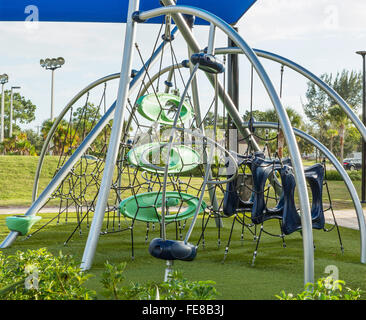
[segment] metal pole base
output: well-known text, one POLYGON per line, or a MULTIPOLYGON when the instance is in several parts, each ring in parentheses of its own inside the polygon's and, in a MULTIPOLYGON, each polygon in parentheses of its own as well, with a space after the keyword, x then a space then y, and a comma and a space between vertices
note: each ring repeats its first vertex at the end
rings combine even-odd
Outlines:
POLYGON ((166 262, 166 266, 164 278, 164 282, 168 282, 172 279, 173 267, 173 261, 171 260, 167 260, 166 262))

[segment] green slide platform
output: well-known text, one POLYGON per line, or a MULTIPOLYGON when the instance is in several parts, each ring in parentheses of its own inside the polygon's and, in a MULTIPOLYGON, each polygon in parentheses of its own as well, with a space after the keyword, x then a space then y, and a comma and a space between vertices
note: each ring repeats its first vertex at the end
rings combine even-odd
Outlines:
POLYGON ((40 220, 42 220, 40 216, 31 215, 27 216, 23 215, 17 215, 15 216, 11 216, 6 218, 6 224, 9 230, 12 231, 18 232, 23 236, 27 234, 30 230, 33 225, 40 220))
MULTIPOLYGON (((158 164, 154 164, 157 168, 153 168, 145 164, 151 162, 147 159, 151 159, 153 157, 164 155, 164 149, 167 150, 167 143, 158 142, 154 142, 138 146, 130 150, 127 155, 127 158, 130 164, 136 166, 141 167, 147 171, 157 173, 164 173, 164 164, 159 166, 158 164)), ((177 173, 186 172, 191 170, 195 168, 200 162, 200 155, 196 151, 189 147, 184 145, 173 145, 171 150, 170 161, 168 169, 168 173, 177 173)), ((157 161, 158 163, 161 161, 157 161)))
MULTIPOLYGON (((138 111, 142 116, 151 121, 157 121, 162 124, 172 125, 174 121, 175 112, 180 102, 181 98, 177 96, 172 94, 162 93, 151 93, 153 94, 148 94, 141 97, 137 100, 138 111), (172 110, 172 115, 173 116, 169 117, 169 111, 172 110)), ((193 111, 190 105, 184 102, 181 109, 180 116, 180 121, 185 121, 192 118, 193 111)))
MULTIPOLYGON (((129 218, 145 222, 159 223, 161 219, 161 214, 156 210, 162 206, 162 192, 149 192, 138 194, 125 199, 119 205, 120 213, 129 218)), ((193 216, 195 213, 199 200, 198 198, 191 195, 174 191, 166 191, 166 197, 167 207, 171 208, 171 213, 165 216, 166 223, 178 221, 187 219, 193 216)), ((206 208, 206 204, 202 201, 200 212, 201 212, 206 208)))

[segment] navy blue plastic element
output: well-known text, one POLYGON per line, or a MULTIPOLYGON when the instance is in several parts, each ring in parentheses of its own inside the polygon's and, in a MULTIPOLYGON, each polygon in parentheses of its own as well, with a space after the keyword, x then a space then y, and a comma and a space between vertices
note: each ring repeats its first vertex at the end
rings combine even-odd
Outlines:
MULTIPOLYGON (((282 217, 283 206, 286 198, 282 200, 273 208, 267 208, 264 191, 266 182, 274 172, 281 169, 281 165, 278 161, 266 160, 261 157, 257 157, 251 162, 251 167, 253 182, 253 195, 254 193, 252 211, 251 215, 251 219, 254 224, 260 224, 266 220, 276 218, 281 219, 282 217)), ((283 190, 284 197, 287 191, 283 190)))
POLYGON ((196 53, 191 56, 191 61, 194 65, 198 63, 200 69, 206 72, 213 73, 215 74, 224 72, 225 68, 224 65, 213 56, 205 53, 196 53))
POLYGON ((312 195, 312 206, 311 210, 312 222, 312 227, 315 229, 324 229, 325 225, 325 220, 323 208, 322 195, 324 177, 325 171, 324 173, 324 168, 322 164, 316 164, 304 170, 307 181, 311 189, 312 195))
MULTIPOLYGON (((253 191, 249 201, 243 201, 238 194, 237 185, 237 178, 227 184, 224 195, 223 210, 224 215, 229 217, 233 215, 238 211, 252 211, 254 200, 256 200, 256 210, 263 210, 263 204, 265 204, 264 193, 263 193, 266 180, 268 179, 271 170, 273 170, 273 161, 275 162, 277 171, 281 166, 279 160, 269 160, 265 160, 265 154, 259 150, 251 156, 241 155, 231 151, 232 156, 236 159, 238 167, 245 163, 251 170, 253 161, 257 161, 255 166, 262 165, 266 167, 272 166, 270 170, 269 168, 265 176, 259 172, 261 169, 255 172, 261 177, 257 176, 255 182, 253 180, 253 191)), ((283 206, 283 200, 284 202, 283 194, 281 194, 279 201, 275 208, 266 208, 267 214, 276 214, 283 206)), ((257 220, 263 215, 260 211, 254 214, 257 220)), ((285 159, 281 162, 284 164, 291 164, 291 159, 285 159)), ((227 167, 228 163, 226 163, 227 167)), ((253 171, 252 176, 253 178, 253 171)))
MULTIPOLYGON (((240 207, 243 210, 251 210, 252 204, 252 198, 248 201, 243 201, 239 196, 237 188, 237 179, 234 179, 226 184, 226 187, 224 195, 223 206, 223 214, 228 217, 229 217, 235 214, 240 207)), ((253 157, 249 156, 241 155, 237 153, 230 151, 231 155, 233 156, 236 161, 238 167, 240 167, 245 161, 248 165, 252 158, 253 157)), ((228 167, 230 163, 228 160, 225 165, 228 167)))
MULTIPOLYGON (((0 0, 0 21, 23 21, 38 17, 39 21, 68 22, 94 22, 117 23, 125 23, 127 19, 128 4, 128 0, 90 0, 86 1, 64 0, 0 0)), ((178 0, 177 5, 187 5, 200 8, 211 12, 230 24, 235 24, 248 10, 257 0, 235 0, 217 1, 187 0, 178 0)), ((143 11, 155 8, 160 7, 159 0, 141 0, 139 10, 143 11)), ((159 17, 146 21, 146 23, 159 23, 163 22, 163 17, 159 17)), ((193 22, 197 25, 208 24, 207 22, 198 18, 193 22)))
POLYGON ((160 238, 154 238, 150 243, 149 248, 149 252, 153 257, 165 260, 171 260, 192 261, 196 256, 197 250, 195 246, 189 243, 184 244, 184 241, 170 240, 164 240, 160 238))
MULTIPOLYGON (((294 175, 291 167, 285 165, 281 172, 281 177, 284 194, 286 198, 284 202, 282 226, 283 233, 287 235, 291 233, 302 229, 300 216, 296 209, 294 201, 294 190, 296 185, 294 175)), ((304 170, 306 179, 310 187, 312 195, 312 207, 311 211, 312 223, 312 228, 317 229, 324 229, 325 225, 325 220, 322 199, 322 194, 324 175, 324 168, 322 164, 316 164, 304 170)))
POLYGON ((292 168, 289 166, 285 165, 280 171, 281 178, 284 198, 283 205, 282 230, 283 234, 288 235, 292 233, 301 229, 301 219, 297 211, 294 198, 295 198, 295 190, 296 184, 295 179, 292 168))

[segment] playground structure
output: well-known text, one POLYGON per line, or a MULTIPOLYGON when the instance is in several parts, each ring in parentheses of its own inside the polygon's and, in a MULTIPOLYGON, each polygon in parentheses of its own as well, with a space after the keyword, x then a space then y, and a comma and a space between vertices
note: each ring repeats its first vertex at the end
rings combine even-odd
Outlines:
MULTIPOLYGON (((366 128, 343 99, 320 79, 296 63, 272 53, 250 48, 245 41, 228 23, 207 11, 190 6, 176 5, 172 0, 163 0, 160 8, 139 11, 139 1, 130 0, 127 14, 125 42, 121 72, 97 80, 78 93, 64 109, 54 123, 44 144, 37 169, 33 191, 33 203, 25 215, 8 218, 8 226, 11 231, 0 247, 9 247, 19 235, 26 235, 39 217, 35 215, 51 199, 59 199, 60 212, 53 218, 59 220, 62 215, 67 216, 75 209, 78 223, 66 243, 78 230, 81 234, 83 221, 87 224, 88 236, 81 265, 83 270, 90 270, 100 235, 112 232, 130 231, 133 257, 133 225, 138 220, 147 224, 146 241, 150 225, 159 225, 161 237, 150 241, 149 252, 153 256, 167 261, 165 280, 169 277, 174 260, 192 261, 197 254, 197 246, 189 242, 192 231, 200 214, 214 218, 219 229, 224 216, 234 216, 233 227, 239 213, 247 213, 251 224, 242 223, 243 227, 261 226, 253 259, 254 263, 265 220, 271 219, 280 220, 280 237, 301 230, 303 239, 304 261, 304 283, 314 281, 313 229, 324 229, 324 211, 322 201, 324 166, 320 164, 304 170, 295 134, 319 149, 341 175, 350 193, 357 214, 360 232, 361 251, 360 256, 361 263, 366 263, 366 229, 362 208, 355 189, 343 167, 329 150, 308 134, 292 127, 278 93, 258 58, 269 59, 298 72, 321 87, 341 106, 366 141, 366 128), (226 58, 246 57, 263 84, 278 115, 279 123, 260 123, 251 118, 248 124, 244 122, 225 82, 233 71, 230 65, 226 65, 226 58), (46 188, 38 196, 38 186, 43 162, 53 136, 66 117, 74 125, 75 132, 64 139, 74 140, 78 129, 80 143, 69 143, 73 148, 62 148, 58 169, 46 188), (241 155, 219 143, 219 114, 222 105, 222 119, 230 118, 247 146, 247 151, 241 155), (151 55, 143 58, 141 43, 135 44, 135 36, 138 25, 159 17, 161 25, 151 55), (283 132, 289 157, 284 158, 266 148, 262 150, 254 130, 273 130, 283 132), (107 83, 117 79, 119 83, 117 100, 99 118, 98 113, 105 103, 107 83), (199 43, 192 32, 193 16, 202 24, 209 25, 206 43, 199 43), (246 185, 251 194, 250 199, 241 199, 238 177, 248 175, 248 169, 252 178, 252 185, 246 185), (99 89, 102 93, 94 118, 87 113, 91 91, 99 89), (215 47, 218 34, 229 38, 234 45, 227 47, 215 47), (174 45, 178 38, 188 46, 180 61, 174 45), (82 97, 86 97, 80 117, 73 121, 73 109, 82 97), (131 70, 134 48, 143 67, 138 71, 131 70), (167 225, 176 224, 176 240, 167 239, 167 225), (121 228, 121 219, 127 219, 131 224, 126 228, 121 228), (312 195, 312 204, 309 203, 308 184, 312 195), (271 187, 273 206, 268 203, 271 187), (207 119, 209 110, 213 113, 213 119, 207 119), (295 187, 298 191, 298 204, 295 200, 295 187), (204 105, 207 112, 204 116, 204 105)), ((41 231, 51 220, 31 234, 41 231)))

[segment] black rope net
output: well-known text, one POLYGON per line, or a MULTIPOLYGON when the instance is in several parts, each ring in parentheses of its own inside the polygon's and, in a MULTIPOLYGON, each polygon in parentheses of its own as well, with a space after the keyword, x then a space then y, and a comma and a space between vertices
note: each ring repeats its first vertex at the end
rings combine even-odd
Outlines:
MULTIPOLYGON (((135 45, 136 56, 145 73, 139 86, 134 94, 129 97, 126 108, 124 126, 119 148, 119 152, 110 193, 105 212, 102 234, 106 234, 130 230, 132 243, 133 239, 132 233, 136 221, 146 222, 146 241, 151 227, 159 226, 162 220, 163 192, 164 179, 166 176, 165 223, 174 225, 175 238, 183 240, 183 232, 191 218, 197 213, 201 215, 209 211, 220 210, 223 197, 221 181, 227 180, 227 169, 225 165, 228 156, 224 149, 215 149, 215 144, 224 146, 225 138, 223 134, 216 131, 219 105, 216 88, 204 92, 206 98, 200 101, 202 110, 207 110, 198 119, 190 89, 182 102, 184 108, 179 115, 169 159, 167 175, 164 175, 173 121, 190 73, 188 60, 181 60, 174 46, 170 28, 163 24, 159 28, 151 53, 155 51, 163 34, 166 43, 161 57, 155 67, 151 67, 142 53, 148 51, 140 44, 135 45), (210 170, 207 188, 203 191, 207 166, 210 170), (172 67, 166 73, 161 72, 168 66, 172 67), (203 202, 198 201, 203 192, 203 202)), ((34 236, 49 226, 68 223, 70 228, 64 243, 69 243, 73 236, 87 234, 94 213, 103 174, 113 120, 110 120, 60 184, 44 206, 47 212, 47 207, 57 208, 55 213, 46 215, 43 224, 36 225, 28 237, 34 236)), ((85 102, 78 101, 68 112, 58 126, 50 148, 53 161, 58 160, 53 176, 58 172, 102 118, 110 104, 107 98, 111 93, 107 93, 108 83, 103 83, 98 90, 99 96, 91 90, 84 95, 85 102)), ((134 70, 131 75, 131 80, 137 74, 134 70)), ((186 59, 188 54, 179 54, 186 59)))

